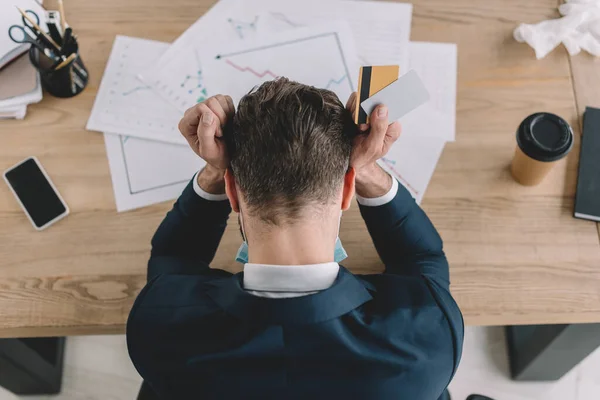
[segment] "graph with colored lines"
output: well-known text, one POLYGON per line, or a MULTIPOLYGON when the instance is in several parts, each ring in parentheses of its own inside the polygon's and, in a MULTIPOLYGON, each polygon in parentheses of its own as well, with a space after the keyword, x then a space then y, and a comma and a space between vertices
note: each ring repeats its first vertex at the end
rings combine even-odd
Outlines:
MULTIPOLYGON (((229 65, 235 69, 241 72, 247 72, 252 74, 258 78, 263 78, 268 77, 277 78, 281 76, 269 70, 261 71, 262 72, 255 71, 249 67, 244 67, 237 65, 229 59, 225 59, 225 63, 229 65)), ((325 86, 325 89, 329 89, 334 86, 340 84, 348 77, 345 73, 341 78, 337 79, 330 79, 325 86)))
POLYGON ((352 73, 358 71, 356 54, 353 48, 349 27, 344 24, 336 25, 325 27, 298 28, 248 41, 222 49, 214 55, 203 58, 203 72, 207 78, 207 86, 209 93, 225 93, 231 96, 236 103, 252 88, 266 81, 281 77, 285 77, 295 81, 320 88, 331 89, 344 103, 355 89, 356 76, 352 73))
MULTIPOLYGON (((142 68, 138 74, 142 81, 150 86, 154 92, 174 106, 182 113, 191 106, 208 98, 211 94, 204 66, 205 54, 210 53, 224 43, 239 43, 250 40, 262 33, 266 33, 269 24, 264 19, 262 14, 251 13, 246 16, 239 16, 230 10, 219 15, 211 26, 210 31, 203 31, 185 40, 180 40, 167 49, 154 68, 142 68)), ((222 3, 217 3, 217 7, 222 3)))
MULTIPOLYGON (((177 128, 181 113, 174 107, 159 96, 146 84, 140 81, 136 76, 139 70, 155 61, 162 51, 168 47, 167 43, 127 37, 117 36, 114 43, 87 127, 88 129, 103 132, 118 132, 126 136, 139 137, 166 142, 185 143, 177 128)), ((197 91, 198 79, 185 84, 195 90, 197 96, 201 96, 201 90, 197 91)))
POLYGON ((182 82, 181 81, 180 87, 184 89, 189 95, 196 95, 196 102, 201 102, 207 99, 208 95, 207 90, 203 82, 204 81, 202 71, 200 68, 194 75, 186 75, 182 82))
POLYGON ((233 18, 228 18, 228 22, 239 37, 240 39, 244 39, 249 33, 255 33, 257 29, 257 25, 259 20, 259 16, 255 16, 255 18, 250 22, 238 20, 233 18))
POLYGON ((445 144, 445 139, 405 135, 401 135, 399 139, 394 143, 386 156, 378 161, 379 165, 402 184, 410 193, 417 202, 420 203, 426 191, 440 157, 443 151, 445 144))
POLYGON ((150 86, 144 85, 140 85, 142 86, 137 86, 131 89, 127 90, 123 92, 122 93, 123 96, 127 96, 131 94, 135 93, 139 91, 148 90, 150 89, 150 86))
POLYGON ((413 193, 418 196, 419 194, 419 190, 412 186, 407 180, 403 178, 402 174, 397 170, 396 166, 397 162, 389 158, 384 157, 379 161, 384 164, 392 173, 407 189, 413 193))

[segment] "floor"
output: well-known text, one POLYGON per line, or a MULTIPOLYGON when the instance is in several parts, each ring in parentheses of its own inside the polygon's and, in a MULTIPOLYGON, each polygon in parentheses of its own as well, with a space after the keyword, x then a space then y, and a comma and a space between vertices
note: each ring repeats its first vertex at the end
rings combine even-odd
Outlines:
MULTIPOLYGON (((461 365, 450 387, 453 400, 464 400, 469 394, 476 393, 487 395, 497 400, 596 400, 600 398, 600 349, 596 351, 559 381, 551 383, 517 383, 510 380, 507 375, 508 367, 503 328, 495 328, 467 327, 465 334, 465 345, 461 365)), ((141 379, 131 364, 127 355, 124 336, 89 336, 87 337, 70 337, 67 342, 64 377, 62 394, 57 396, 28 396, 21 399, 34 400, 134 400, 137 393, 141 379)), ((0 388, 0 400, 14 400, 20 398, 0 388)))

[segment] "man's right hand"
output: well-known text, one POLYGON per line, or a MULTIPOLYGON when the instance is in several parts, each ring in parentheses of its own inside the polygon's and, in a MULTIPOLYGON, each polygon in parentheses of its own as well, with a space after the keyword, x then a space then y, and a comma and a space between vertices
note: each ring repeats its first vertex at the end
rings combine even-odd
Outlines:
POLYGON ((216 95, 188 109, 185 113, 179 124, 179 130, 186 139, 193 151, 213 167, 223 171, 229 167, 229 158, 223 137, 223 129, 229 118, 232 118, 235 112, 235 108, 232 100, 230 96, 216 95))

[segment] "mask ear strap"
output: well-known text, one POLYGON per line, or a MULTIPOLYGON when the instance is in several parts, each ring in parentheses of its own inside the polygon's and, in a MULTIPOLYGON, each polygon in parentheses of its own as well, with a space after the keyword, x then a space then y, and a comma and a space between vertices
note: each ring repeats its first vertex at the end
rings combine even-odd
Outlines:
POLYGON ((247 242, 247 238, 244 227, 243 217, 241 204, 238 199, 238 204, 240 204, 239 210, 240 217, 239 218, 240 226, 242 235, 244 242, 248 243, 247 242))

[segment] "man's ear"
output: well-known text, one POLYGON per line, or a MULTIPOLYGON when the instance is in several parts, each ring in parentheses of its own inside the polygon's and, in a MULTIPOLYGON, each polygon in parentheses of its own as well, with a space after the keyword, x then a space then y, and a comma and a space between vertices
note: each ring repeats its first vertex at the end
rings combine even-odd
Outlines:
POLYGON ((232 170, 228 167, 225 173, 225 185, 226 193, 231 205, 232 209, 237 213, 239 213, 239 206, 237 190, 234 176, 232 170))
POLYGON ((350 167, 346 173, 344 179, 344 183, 342 199, 342 203, 341 205, 342 211, 346 211, 350 208, 352 200, 354 196, 355 192, 355 184, 356 172, 354 168, 350 167))

